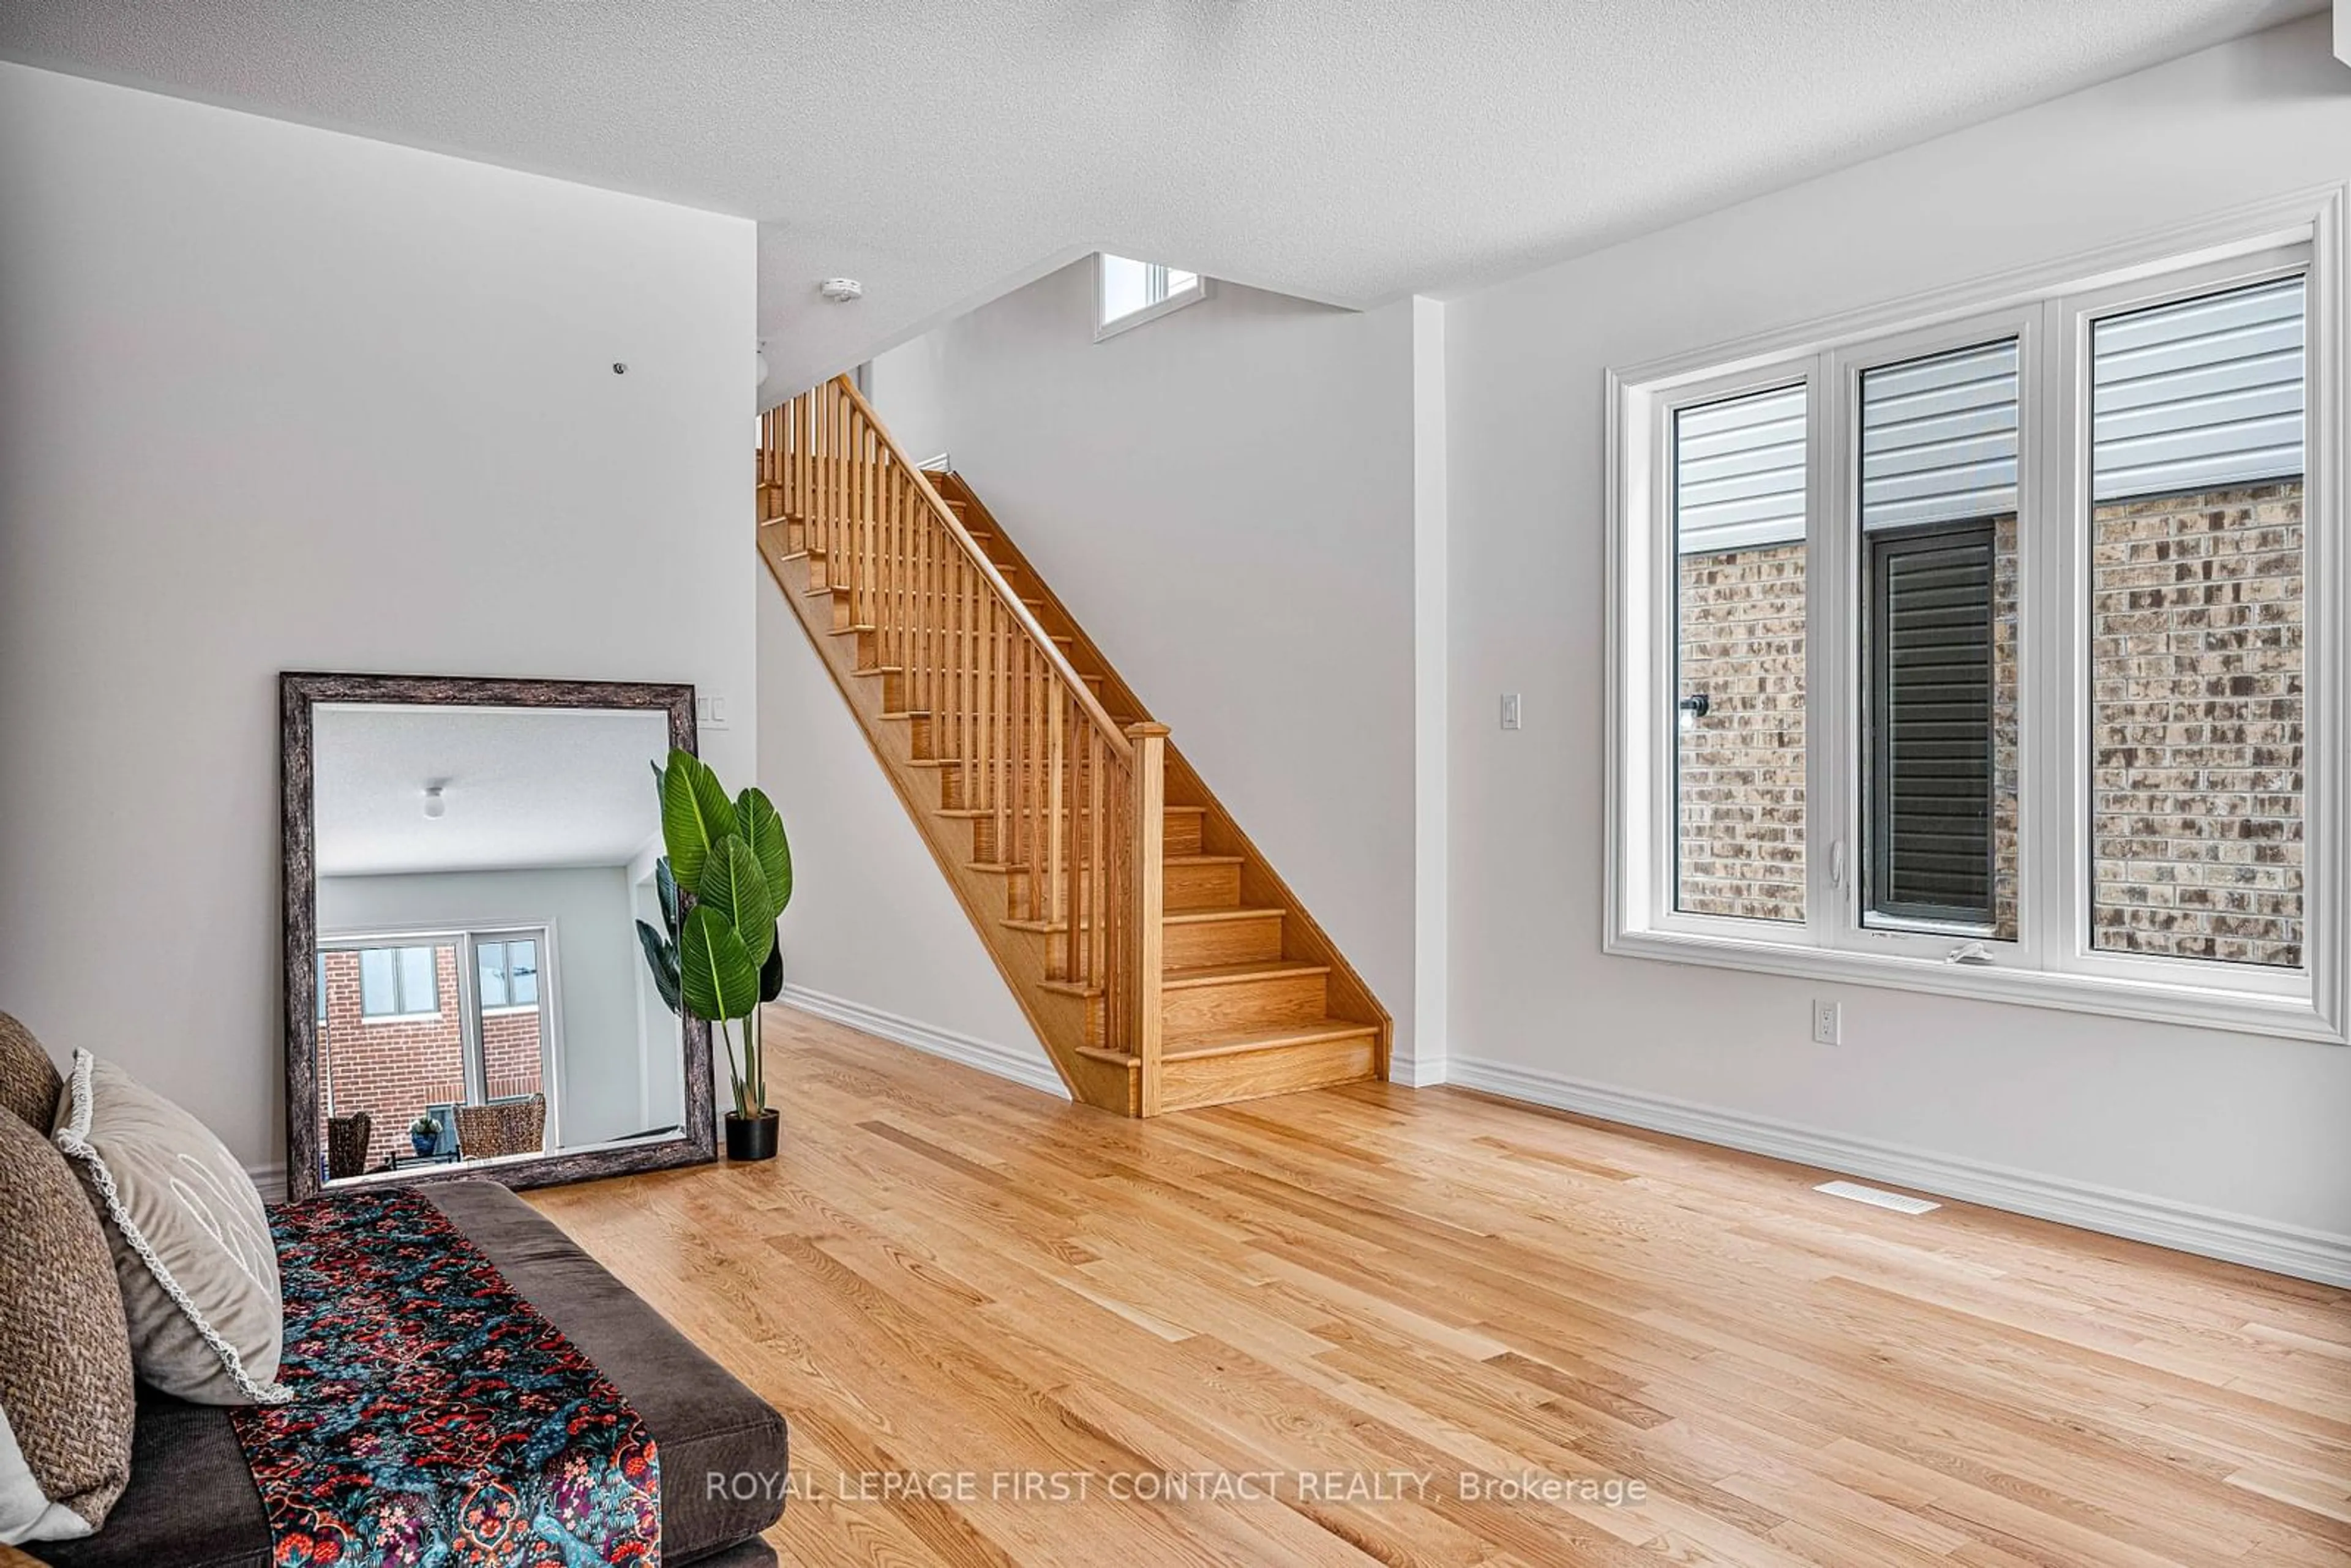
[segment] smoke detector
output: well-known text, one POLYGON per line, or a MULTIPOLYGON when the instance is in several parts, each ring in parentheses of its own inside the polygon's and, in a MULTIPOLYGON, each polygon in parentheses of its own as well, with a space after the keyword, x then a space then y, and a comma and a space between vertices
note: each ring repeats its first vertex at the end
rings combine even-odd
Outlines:
POLYGON ((844 277, 831 277, 820 281, 819 287, 823 298, 836 303, 851 302, 862 297, 863 286, 860 280, 844 277))

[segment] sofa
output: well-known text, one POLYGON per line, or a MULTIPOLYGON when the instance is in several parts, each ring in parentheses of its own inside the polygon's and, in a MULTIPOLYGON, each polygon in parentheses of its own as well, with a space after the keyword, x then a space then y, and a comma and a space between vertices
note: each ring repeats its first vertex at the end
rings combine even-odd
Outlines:
MULTIPOLYGON (((783 1418, 511 1191, 490 1180, 460 1180, 413 1189, 497 1270, 507 1286, 583 1354, 635 1413, 657 1454, 660 1545, 664 1563, 747 1568, 777 1561, 758 1536, 781 1516, 789 1452, 783 1418)), ((18 1549, 56 1568, 272 1568, 274 1534, 227 1404, 192 1402, 158 1391, 142 1372, 122 1396, 130 1416, 128 1477, 95 1531, 76 1539, 28 1541, 18 1549)), ((57 1079, 16 1022, 0 1013, 0 1102, 30 1122, 57 1079)), ((409 1310, 433 1314, 441 1303, 417 1299, 409 1310)))

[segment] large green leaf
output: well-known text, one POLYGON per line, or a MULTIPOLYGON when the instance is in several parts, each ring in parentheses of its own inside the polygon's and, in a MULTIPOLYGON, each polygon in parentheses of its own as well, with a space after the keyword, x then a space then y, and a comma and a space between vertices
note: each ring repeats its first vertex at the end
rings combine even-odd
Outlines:
POLYGON ((772 948, 760 974, 760 998, 763 1003, 776 1000, 779 996, 784 983, 785 974, 780 946, 778 942, 772 948))
POLYGON ((678 936, 681 915, 679 888, 669 861, 665 855, 657 860, 655 869, 656 890, 664 928, 671 943, 674 943, 678 936))
POLYGON ((636 930, 649 967, 653 974, 658 993, 673 1014, 681 1011, 681 983, 678 948, 647 922, 641 919, 636 922, 636 930))
POLYGON ((684 749, 673 749, 663 780, 662 820, 664 845, 676 879, 685 886, 697 887, 714 845, 736 831, 735 809, 712 769, 684 749))
POLYGON ((702 904, 688 913, 682 933, 680 948, 682 992, 688 1008, 695 1016, 714 1021, 746 1017, 759 1006, 759 967, 751 958, 735 927, 716 908, 702 904))
POLYGON ((715 909, 734 927, 754 968, 764 964, 774 945, 776 913, 771 895, 756 855, 738 834, 716 841, 695 889, 698 909, 715 909))
POLYGON ((766 794, 756 787, 746 788, 735 800, 737 831, 754 851, 774 902, 773 915, 779 915, 789 901, 792 888, 792 872, 788 841, 779 815, 766 794))

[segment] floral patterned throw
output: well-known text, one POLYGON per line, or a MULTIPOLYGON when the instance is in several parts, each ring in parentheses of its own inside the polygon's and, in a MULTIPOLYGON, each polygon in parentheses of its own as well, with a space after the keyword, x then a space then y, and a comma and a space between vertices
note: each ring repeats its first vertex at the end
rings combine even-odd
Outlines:
POLYGON ((277 1568, 589 1568, 592 1563, 658 1568, 658 1467, 654 1442, 618 1391, 579 1350, 508 1286, 495 1266, 426 1199, 412 1190, 369 1194, 331 1194, 272 1210, 287 1315, 281 1379, 296 1397, 287 1405, 238 1408, 232 1418, 270 1521, 277 1568))

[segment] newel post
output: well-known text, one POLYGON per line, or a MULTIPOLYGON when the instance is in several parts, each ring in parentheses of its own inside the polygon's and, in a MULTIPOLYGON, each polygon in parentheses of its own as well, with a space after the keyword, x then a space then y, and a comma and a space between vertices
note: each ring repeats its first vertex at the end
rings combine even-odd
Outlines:
POLYGON ((1133 1048, 1139 1060, 1139 1114, 1147 1117, 1158 1114, 1162 1051, 1162 978, 1164 964, 1164 852, 1166 726, 1144 720, 1127 728, 1134 753, 1133 857, 1134 896, 1134 941, 1133 1048))

